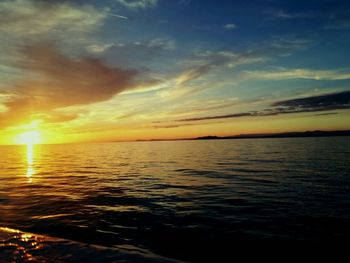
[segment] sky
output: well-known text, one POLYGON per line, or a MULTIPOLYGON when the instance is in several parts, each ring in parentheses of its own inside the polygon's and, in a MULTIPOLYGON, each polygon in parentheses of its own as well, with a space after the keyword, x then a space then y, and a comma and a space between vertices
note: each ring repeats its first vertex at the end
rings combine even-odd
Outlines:
POLYGON ((241 134, 267 133, 316 130, 350 130, 350 1, 344 0, 277 0, 228 1, 190 0, 97 0, 74 1, 36 0, 0 0, 0 144, 15 144, 25 134, 40 134, 41 143, 89 142, 187 138, 211 135, 223 136, 241 134))

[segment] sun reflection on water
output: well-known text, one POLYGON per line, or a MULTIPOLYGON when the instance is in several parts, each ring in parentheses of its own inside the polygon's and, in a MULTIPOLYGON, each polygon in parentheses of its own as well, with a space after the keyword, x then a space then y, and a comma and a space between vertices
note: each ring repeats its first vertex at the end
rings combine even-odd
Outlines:
POLYGON ((32 182, 32 178, 35 173, 34 164, 34 145, 32 144, 27 144, 27 152, 26 156, 27 162, 27 170, 26 175, 28 179, 29 184, 30 183, 32 182))
POLYGON ((33 164, 33 144, 28 144, 27 147, 27 162, 28 166, 34 165, 33 164))

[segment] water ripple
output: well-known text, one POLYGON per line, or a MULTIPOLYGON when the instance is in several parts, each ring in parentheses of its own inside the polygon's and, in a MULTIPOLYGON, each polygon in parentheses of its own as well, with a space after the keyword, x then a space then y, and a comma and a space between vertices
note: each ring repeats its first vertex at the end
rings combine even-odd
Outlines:
POLYGON ((84 145, 55 145, 37 146, 34 150, 32 170, 28 170, 25 147, 0 147, 2 161, 0 179, 0 225, 44 235, 32 235, 25 243, 21 243, 22 232, 0 231, 1 242, 0 257, 15 261, 15 254, 23 259, 27 255, 40 262, 42 256, 57 255, 63 252, 80 259, 74 249, 78 249, 87 260, 105 259, 103 253, 117 260, 131 258, 137 260, 161 261, 170 258, 188 261, 205 261, 218 254, 230 256, 232 244, 246 240, 253 241, 280 240, 342 241, 350 239, 350 172, 348 151, 350 143, 347 137, 317 139, 307 138, 293 139, 160 142, 92 144, 84 145), (130 248, 132 255, 127 252, 114 251, 116 247, 130 248), (29 241, 40 243, 44 247, 31 247, 29 241), (45 235, 53 236, 63 238, 63 243, 45 235), (98 248, 84 244, 103 246, 102 250, 98 248), (18 252, 21 246, 26 249, 18 252))

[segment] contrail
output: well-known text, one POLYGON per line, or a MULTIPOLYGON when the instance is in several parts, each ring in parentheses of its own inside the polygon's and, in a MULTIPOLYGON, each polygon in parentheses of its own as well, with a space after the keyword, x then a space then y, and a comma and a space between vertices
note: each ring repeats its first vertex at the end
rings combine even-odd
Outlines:
POLYGON ((109 15, 115 17, 127 20, 130 19, 128 17, 116 14, 112 13, 108 13, 109 15))

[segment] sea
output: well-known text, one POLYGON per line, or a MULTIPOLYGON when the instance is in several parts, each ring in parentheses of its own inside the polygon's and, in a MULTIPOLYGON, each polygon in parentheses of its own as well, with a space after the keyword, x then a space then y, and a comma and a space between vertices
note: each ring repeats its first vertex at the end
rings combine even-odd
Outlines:
POLYGON ((320 137, 316 138, 287 138, 224 140, 204 140, 133 142, 45 145, 0 146, 0 262, 198 262, 209 261, 219 255, 231 256, 237 244, 266 244, 270 242, 350 242, 350 137, 320 137))

